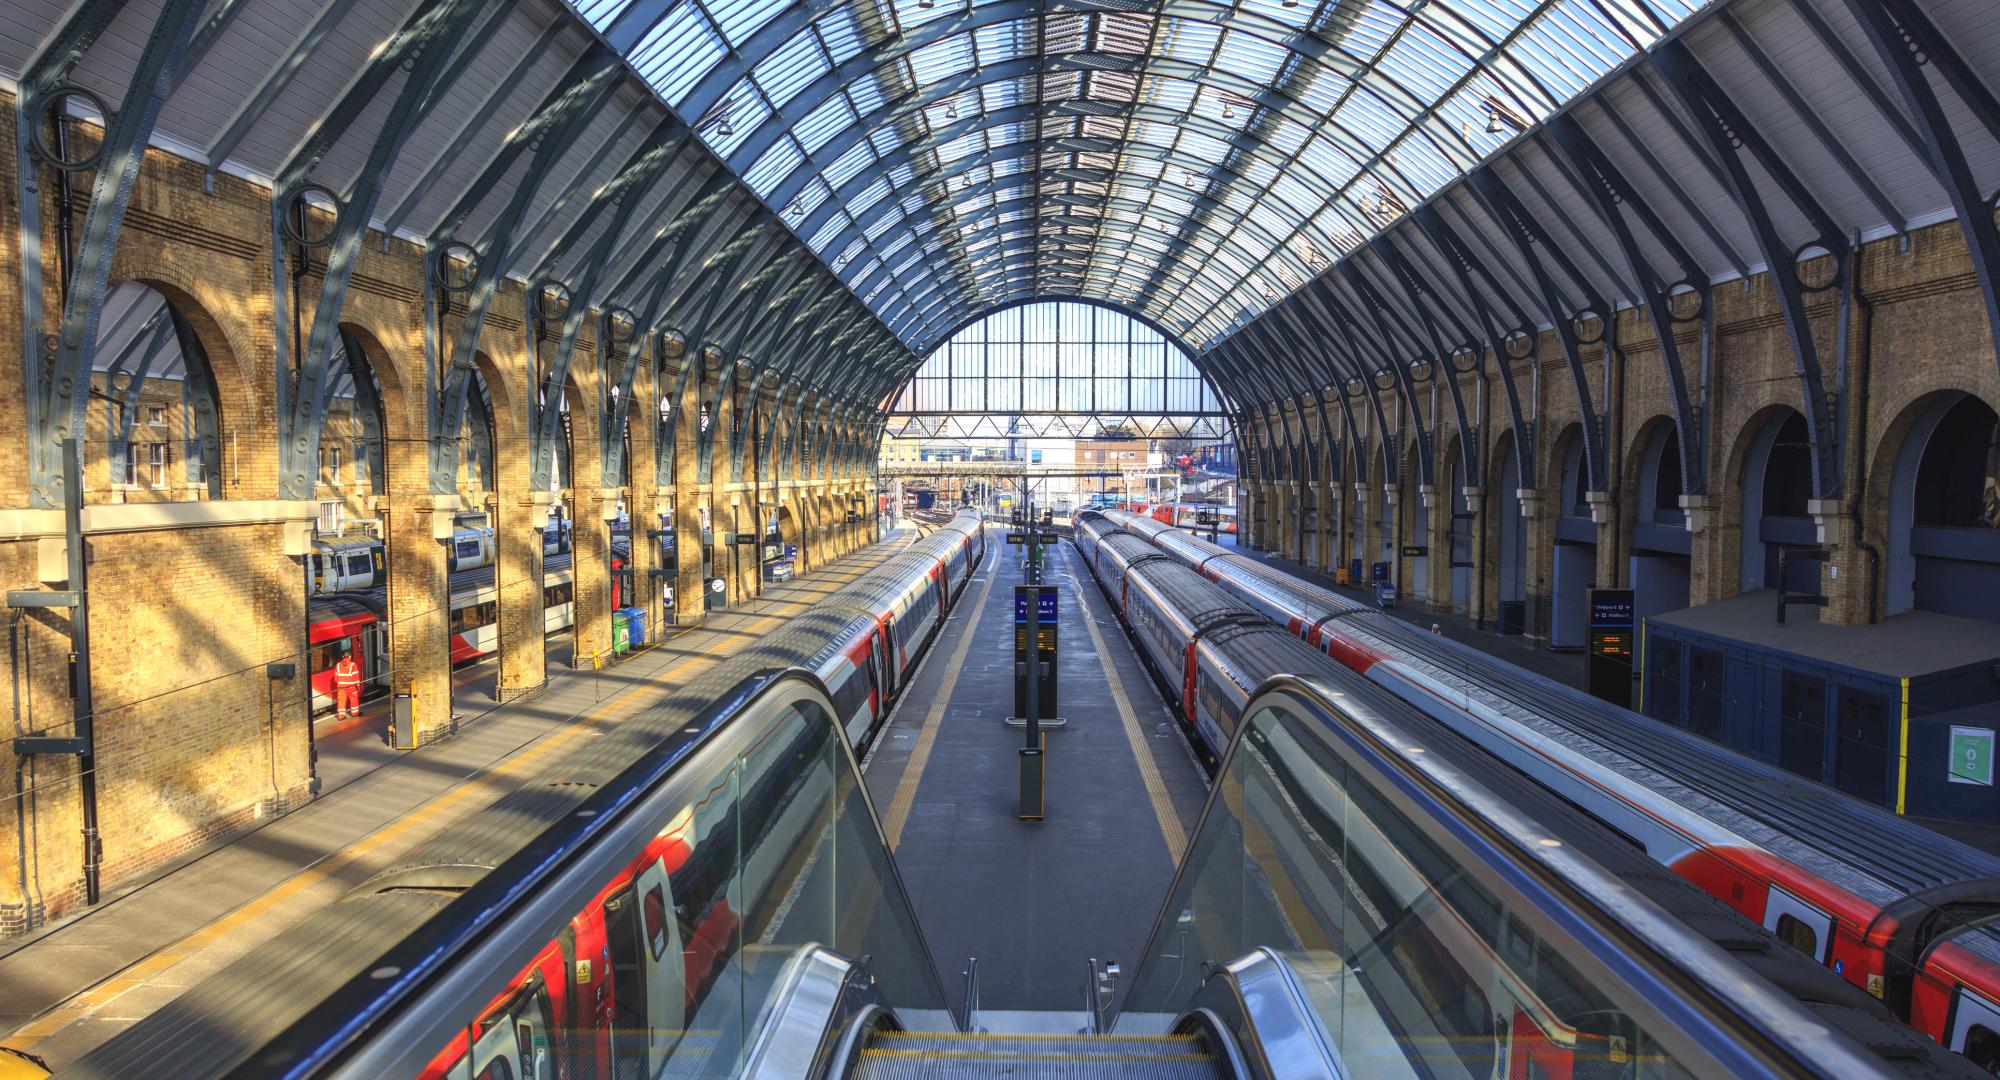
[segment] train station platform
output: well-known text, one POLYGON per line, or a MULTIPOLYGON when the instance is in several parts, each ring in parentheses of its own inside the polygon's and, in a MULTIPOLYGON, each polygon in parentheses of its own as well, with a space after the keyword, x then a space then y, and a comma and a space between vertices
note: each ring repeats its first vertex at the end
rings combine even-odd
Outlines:
POLYGON ((953 1010, 963 1007, 965 961, 976 957, 980 1012, 1027 1010, 1083 1013, 1087 958, 1135 963, 1207 795, 1207 779, 1106 599, 1069 543, 1052 545, 1044 581, 1059 586, 1059 712, 1068 724, 1047 734, 1046 818, 1037 822, 1018 819, 1018 755, 1025 733, 1004 723, 1012 704, 1012 591, 1022 579, 1022 549, 1003 545, 998 527, 989 530, 992 551, 863 765, 867 784, 930 948, 943 974, 953 1010))
MULTIPOLYGON (((572 670, 551 659, 547 691, 504 706, 470 692, 460 700, 461 730, 454 738, 407 752, 387 748, 379 719, 329 732, 319 743, 322 793, 315 801, 109 894, 98 906, 0 947, 0 1045, 32 1052, 59 1068, 168 1002, 249 949, 334 901, 421 842, 473 817, 566 750, 603 733, 903 549, 913 534, 905 530, 788 583, 768 587, 763 597, 664 636, 657 644, 608 669, 572 670)), ((461 690, 493 681, 489 662, 459 671, 461 690)))

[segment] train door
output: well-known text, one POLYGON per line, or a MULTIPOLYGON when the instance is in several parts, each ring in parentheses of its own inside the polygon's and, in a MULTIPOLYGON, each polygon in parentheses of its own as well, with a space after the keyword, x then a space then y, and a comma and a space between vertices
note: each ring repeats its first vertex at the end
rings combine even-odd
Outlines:
POLYGON ((890 630, 887 621, 878 620, 875 632, 870 635, 870 663, 876 675, 879 692, 879 709, 885 713, 889 702, 896 692, 895 665, 891 662, 892 646, 889 640, 890 630))
POLYGON ((678 920, 673 909, 670 886, 663 863, 655 859, 630 886, 606 902, 607 946, 611 961, 615 1010, 612 1035, 615 1078, 659 1076, 684 1025, 687 999, 686 964, 678 920))
POLYGON ((1829 953, 1833 930, 1831 917, 1782 889, 1774 886, 1769 891, 1763 925, 1783 940, 1797 948, 1818 962, 1825 964, 1829 953))
POLYGON ((553 1080, 556 1075, 551 1038, 553 1025, 546 988, 538 977, 531 980, 515 997, 478 1025, 466 1071, 456 1074, 480 1080, 553 1080))
POLYGON ((1969 1058, 1982 1069, 2000 1076, 2000 1006, 1961 986, 1957 989, 1951 1011, 1950 1038, 1945 1042, 1948 1048, 1969 1058))

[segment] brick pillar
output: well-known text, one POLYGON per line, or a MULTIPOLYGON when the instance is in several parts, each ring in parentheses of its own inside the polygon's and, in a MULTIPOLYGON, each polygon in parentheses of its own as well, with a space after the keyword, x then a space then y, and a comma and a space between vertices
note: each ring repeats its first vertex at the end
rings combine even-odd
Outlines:
POLYGON ((1552 614, 1551 584, 1553 575, 1553 553, 1555 518, 1555 509, 1538 489, 1525 488, 1516 490, 1523 517, 1527 520, 1525 547, 1525 592, 1528 610, 1526 636, 1535 641, 1546 641, 1552 614))
POLYGON ((697 391, 691 378, 673 404, 676 420, 673 430, 673 504, 677 559, 674 582, 675 620, 678 625, 693 625, 702 621, 705 613, 706 582, 703 572, 703 543, 701 512, 708 499, 699 482, 696 433, 697 391))
MULTIPOLYGON (((1469 550, 1469 563, 1470 585, 1466 599, 1467 609, 1460 613, 1472 617, 1481 628, 1486 626, 1489 615, 1482 601, 1482 592, 1489 604, 1493 590, 1488 574, 1484 493, 1482 488, 1477 486, 1464 486, 1461 491, 1468 512, 1472 514, 1469 550)), ((1451 541, 1447 537, 1447 551, 1449 554, 1451 541)), ((1451 505, 1447 502, 1447 517, 1451 511, 1451 505)))
POLYGON ((526 492, 528 453, 504 454, 505 462, 495 462, 502 472, 501 494, 494 499, 493 525, 496 537, 496 578, 501 584, 498 601, 499 671, 496 692, 501 703, 538 693, 546 684, 546 619, 543 584, 544 572, 543 533, 552 499, 549 492, 526 492), (519 471, 519 485, 507 482, 519 471))
POLYGON ((1608 492, 1586 491, 1585 498, 1595 530, 1595 539, 1593 580, 1597 588, 1620 588, 1625 576, 1616 510, 1617 506, 1608 492))
POLYGON ((1721 542, 1724 534, 1716 512, 1717 500, 1710 496, 1695 496, 1681 495, 1679 502, 1685 516, 1685 526, 1690 535, 1690 575, 1689 604, 1696 606, 1722 598, 1723 587, 1721 542))
POLYGON ((591 667, 595 655, 608 659, 612 656, 609 519, 614 516, 618 490, 604 488, 601 437, 604 419, 598 411, 600 374, 593 344, 579 343, 573 355, 571 372, 575 393, 568 396, 571 449, 570 475, 563 477, 574 516, 572 566, 573 620, 570 663, 573 668, 591 667))
POLYGON ((392 692, 411 694, 413 718, 419 742, 446 737, 453 732, 450 650, 447 544, 452 534, 455 497, 431 495, 426 441, 421 438, 385 440, 384 455, 388 462, 388 504, 381 512, 387 541, 387 609, 390 633, 389 664, 392 692))
POLYGON ((633 355, 626 362, 641 364, 633 380, 627 426, 630 457, 627 467, 626 503, 630 522, 629 551, 627 559, 633 596, 624 599, 627 605, 644 608, 648 634, 656 638, 666 615, 661 598, 664 581, 651 573, 661 566, 660 541, 653 534, 661 528, 656 448, 658 416, 656 405, 660 396, 652 375, 656 365, 633 355))
POLYGON ((1422 485, 1419 489, 1420 502, 1426 517, 1426 543, 1428 550, 1426 562, 1427 587, 1431 598, 1430 609, 1435 612, 1449 612, 1451 608, 1452 561, 1453 539, 1451 528, 1453 499, 1448 492, 1441 492, 1431 485, 1422 485))
POLYGON ((1819 543, 1829 551, 1831 557, 1820 569, 1820 589, 1830 602, 1820 613, 1821 622, 1833 625, 1849 626, 1866 624, 1868 615, 1867 572, 1864 553, 1854 537, 1845 500, 1808 500, 1808 513, 1815 519, 1819 543))

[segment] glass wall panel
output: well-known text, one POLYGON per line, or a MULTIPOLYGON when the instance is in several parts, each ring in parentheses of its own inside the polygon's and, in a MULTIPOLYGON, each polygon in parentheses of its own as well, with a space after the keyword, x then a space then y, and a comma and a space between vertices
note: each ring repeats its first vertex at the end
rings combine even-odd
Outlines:
POLYGON ((1051 301, 1007 309, 968 326, 937 348, 917 373, 910 389, 896 397, 897 413, 1079 413, 1115 419, 1130 416, 1185 417, 1219 416, 1226 411, 1188 356, 1151 326, 1113 309, 1069 301, 1051 301))

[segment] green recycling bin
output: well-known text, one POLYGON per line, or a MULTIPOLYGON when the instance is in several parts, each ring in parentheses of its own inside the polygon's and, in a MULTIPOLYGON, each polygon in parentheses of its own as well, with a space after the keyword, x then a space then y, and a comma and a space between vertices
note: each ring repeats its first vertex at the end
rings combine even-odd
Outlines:
POLYGON ((612 616, 613 644, 613 654, 623 654, 629 651, 630 647, 629 630, 629 619, 623 610, 616 610, 612 616))

